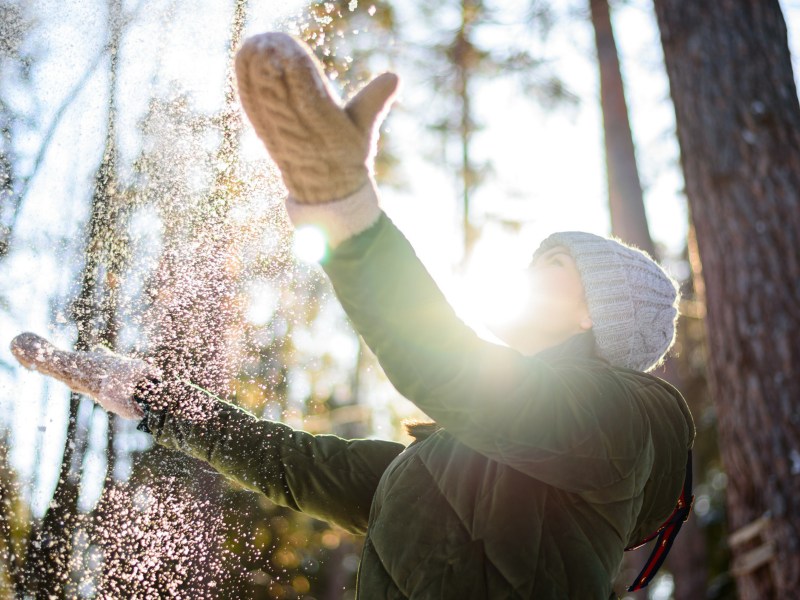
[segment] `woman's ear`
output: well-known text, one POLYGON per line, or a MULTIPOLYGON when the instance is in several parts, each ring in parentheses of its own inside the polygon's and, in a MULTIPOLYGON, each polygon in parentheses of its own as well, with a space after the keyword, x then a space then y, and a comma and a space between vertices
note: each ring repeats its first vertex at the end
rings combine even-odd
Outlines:
POLYGON ((587 317, 586 317, 580 321, 580 327, 585 330, 586 330, 590 329, 593 325, 591 318, 587 317))

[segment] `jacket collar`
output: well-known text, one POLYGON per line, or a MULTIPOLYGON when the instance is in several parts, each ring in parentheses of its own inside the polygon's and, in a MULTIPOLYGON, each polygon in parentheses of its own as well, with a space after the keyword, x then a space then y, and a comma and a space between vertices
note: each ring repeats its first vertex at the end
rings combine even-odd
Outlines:
POLYGON ((544 349, 533 355, 538 358, 551 359, 562 357, 577 358, 601 358, 596 351, 594 332, 590 329, 574 335, 559 344, 544 349))

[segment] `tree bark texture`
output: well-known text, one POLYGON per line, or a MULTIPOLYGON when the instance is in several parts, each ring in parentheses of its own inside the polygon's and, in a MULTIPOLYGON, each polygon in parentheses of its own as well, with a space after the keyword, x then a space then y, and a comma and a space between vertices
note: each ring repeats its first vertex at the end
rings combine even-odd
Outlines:
POLYGON ((786 26, 777 0, 698 2, 687 0, 654 0, 675 110, 681 157, 691 214, 696 231, 706 290, 710 385, 717 409, 721 453, 728 478, 727 499, 733 574, 740 598, 793 598, 800 587, 800 382, 796 366, 800 357, 800 181, 800 111, 788 47, 786 26))

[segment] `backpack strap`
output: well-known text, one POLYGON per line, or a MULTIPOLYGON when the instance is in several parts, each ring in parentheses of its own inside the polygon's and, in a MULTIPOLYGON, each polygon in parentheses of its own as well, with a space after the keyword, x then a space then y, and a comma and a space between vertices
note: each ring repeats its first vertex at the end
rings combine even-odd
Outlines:
POLYGON ((664 561, 682 525, 688 518, 693 504, 694 497, 692 493, 692 452, 689 448, 686 470, 686 475, 682 491, 674 511, 656 531, 637 544, 627 547, 625 551, 632 550, 640 547, 657 535, 660 535, 645 565, 632 585, 628 587, 626 591, 635 591, 648 585, 664 561))

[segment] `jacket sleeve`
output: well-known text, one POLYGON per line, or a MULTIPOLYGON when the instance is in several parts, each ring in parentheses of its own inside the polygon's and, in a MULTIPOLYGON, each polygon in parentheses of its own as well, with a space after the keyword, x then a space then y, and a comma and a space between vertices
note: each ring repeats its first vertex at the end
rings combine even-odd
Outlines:
MULTIPOLYGON (((635 404, 631 387, 598 361, 545 360, 481 339, 455 313, 415 253, 408 240, 382 210, 367 227, 339 241, 320 262, 354 327, 372 350, 394 387, 463 443, 490 458, 509 465, 546 483, 575 492, 601 490, 633 475, 635 470, 644 468, 638 458, 648 439, 645 419, 635 404)), ((314 222, 305 206, 303 219, 314 222)))
POLYGON ((202 421, 176 416, 177 411, 155 410, 144 404, 145 415, 136 428, 152 434, 156 443, 205 461, 218 472, 246 488, 263 494, 276 504, 304 512, 313 517, 335 524, 352 533, 362 534, 366 532, 371 503, 379 480, 386 467, 406 447, 400 443, 384 440, 362 439, 345 439, 332 434, 314 434, 292 428, 283 423, 259 418, 244 409, 218 398, 211 414, 202 421))

